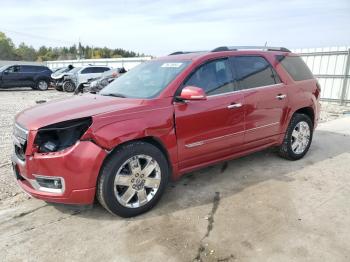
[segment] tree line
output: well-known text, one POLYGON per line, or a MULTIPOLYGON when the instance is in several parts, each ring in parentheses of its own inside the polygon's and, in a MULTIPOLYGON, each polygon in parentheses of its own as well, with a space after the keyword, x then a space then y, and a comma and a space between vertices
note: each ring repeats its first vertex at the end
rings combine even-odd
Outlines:
POLYGON ((106 47, 102 48, 98 47, 84 46, 80 44, 67 47, 50 47, 42 46, 37 49, 24 43, 22 43, 17 46, 13 43, 13 41, 2 32, 0 32, 0 60, 28 61, 39 61, 37 62, 52 60, 72 60, 81 58, 82 59, 114 58, 127 57, 133 57, 142 56, 145 54, 140 54, 132 51, 128 51, 120 48, 115 49, 111 49, 106 47))

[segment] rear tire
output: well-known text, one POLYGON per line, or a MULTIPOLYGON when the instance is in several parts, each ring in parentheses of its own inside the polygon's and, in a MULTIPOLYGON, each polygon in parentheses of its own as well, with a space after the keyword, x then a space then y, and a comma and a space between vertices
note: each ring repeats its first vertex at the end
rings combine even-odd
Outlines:
POLYGON ((99 179, 97 185, 97 198, 101 205, 107 209, 110 213, 124 217, 132 217, 146 212, 154 207, 159 200, 165 189, 170 175, 168 163, 163 153, 155 146, 145 142, 139 141, 126 144, 119 148, 109 156, 101 170, 99 179))
POLYGON ((309 116, 303 114, 295 113, 292 117, 286 132, 283 142, 279 148, 279 155, 284 158, 290 160, 298 160, 302 158, 308 151, 312 141, 313 133, 313 124, 309 116))
POLYGON ((49 85, 49 81, 48 81, 44 79, 41 79, 37 80, 35 87, 36 90, 44 91, 48 90, 49 85))

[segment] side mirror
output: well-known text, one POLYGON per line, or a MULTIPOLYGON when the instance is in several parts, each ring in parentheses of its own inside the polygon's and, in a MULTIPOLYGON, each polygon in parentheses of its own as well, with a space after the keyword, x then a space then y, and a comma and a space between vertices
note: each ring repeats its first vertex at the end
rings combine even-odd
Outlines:
POLYGON ((206 100, 207 98, 207 97, 203 89, 198 87, 192 86, 187 86, 183 88, 181 93, 179 97, 177 97, 181 100, 206 100))
POLYGON ((3 72, 5 74, 3 75, 8 75, 9 74, 9 70, 8 72, 7 70, 3 72))

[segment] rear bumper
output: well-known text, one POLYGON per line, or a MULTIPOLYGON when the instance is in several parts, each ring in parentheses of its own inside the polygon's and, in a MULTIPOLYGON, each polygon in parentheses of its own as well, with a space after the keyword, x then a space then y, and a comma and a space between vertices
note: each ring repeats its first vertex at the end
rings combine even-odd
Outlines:
POLYGON ((37 152, 32 156, 26 156, 25 161, 21 161, 14 155, 12 159, 16 178, 19 185, 25 192, 34 197, 46 201, 67 204, 72 204, 85 205, 93 203, 95 195, 96 185, 97 178, 104 159, 107 153, 97 145, 89 141, 80 141, 71 147, 65 150, 59 152, 42 154, 37 152), (53 190, 38 186, 37 177, 54 178, 60 178, 64 187, 60 190, 53 190))

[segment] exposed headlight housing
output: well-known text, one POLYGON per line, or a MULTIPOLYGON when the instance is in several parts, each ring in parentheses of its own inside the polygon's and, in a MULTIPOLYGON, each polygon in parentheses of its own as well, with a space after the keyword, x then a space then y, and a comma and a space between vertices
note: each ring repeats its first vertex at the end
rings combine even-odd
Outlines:
POLYGON ((84 118, 66 121, 58 123, 53 124, 39 129, 34 142, 38 148, 38 152, 44 153, 49 152, 55 152, 60 151, 73 145, 77 142, 88 129, 92 123, 92 117, 87 117, 89 118, 84 118))

